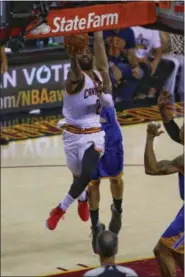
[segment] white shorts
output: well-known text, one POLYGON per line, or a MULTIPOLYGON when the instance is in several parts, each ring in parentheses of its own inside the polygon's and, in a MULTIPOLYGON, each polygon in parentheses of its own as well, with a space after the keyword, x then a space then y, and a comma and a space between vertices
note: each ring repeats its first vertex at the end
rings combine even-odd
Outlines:
POLYGON ((85 152, 91 145, 94 145, 95 149, 101 153, 103 154, 104 152, 105 133, 106 132, 102 131, 96 133, 88 134, 75 134, 64 130, 63 134, 64 148, 65 153, 66 157, 67 166, 75 176, 79 176, 81 173, 82 160, 85 152))

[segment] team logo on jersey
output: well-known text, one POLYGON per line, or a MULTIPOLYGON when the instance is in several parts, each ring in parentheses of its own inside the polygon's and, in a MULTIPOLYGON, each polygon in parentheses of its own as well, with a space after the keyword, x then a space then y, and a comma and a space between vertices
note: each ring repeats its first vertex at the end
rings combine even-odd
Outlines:
POLYGON ((92 87, 94 88, 85 89, 84 94, 84 99, 86 99, 91 96, 97 95, 97 93, 96 88, 92 87))

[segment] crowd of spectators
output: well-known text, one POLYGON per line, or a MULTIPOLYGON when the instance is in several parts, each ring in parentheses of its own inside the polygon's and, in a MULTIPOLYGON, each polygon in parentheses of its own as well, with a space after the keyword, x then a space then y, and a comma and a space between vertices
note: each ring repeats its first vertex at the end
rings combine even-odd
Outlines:
MULTIPOLYGON (((177 100, 184 101, 184 46, 182 45, 174 50, 171 43, 171 35, 167 33, 136 26, 136 27, 113 30, 103 32, 109 66, 109 72, 113 88, 114 96, 116 102, 129 101, 140 101, 148 99, 156 100, 163 87, 171 93, 173 101, 177 100)), ((64 37, 51 37, 37 40, 27 40, 25 44, 25 50, 42 49, 54 47, 63 47, 64 41, 64 37)), ((58 6, 66 8, 71 8, 89 5, 93 5, 94 1, 47 1, 51 8, 55 8, 58 6)), ((14 7, 14 2, 10 1, 14 9, 20 9, 20 5, 14 7)), ((2 7, 0 17, 3 18, 4 13, 2 7)), ((181 40, 179 43, 183 44, 185 40, 181 40)), ((5 51, 11 52, 10 48, 5 51)), ((4 8, 8 8, 4 4, 4 8)), ((93 38, 93 34, 89 35, 93 38)))
POLYGON ((110 74, 113 86, 116 93, 115 98, 116 102, 131 100, 157 99, 161 90, 165 87, 172 95, 173 100, 177 99, 183 101, 184 99, 184 90, 183 92, 184 84, 183 74, 184 66, 183 62, 184 60, 183 53, 176 53, 178 54, 171 53, 170 35, 156 30, 152 30, 137 26, 136 27, 104 32, 104 40, 106 45, 110 71, 110 74), (180 79, 175 82, 179 73, 180 79), (168 36, 168 40, 164 40, 164 36, 168 36), (168 45, 168 50, 166 53, 167 47, 168 45))
MULTIPOLYGON (((172 49, 170 41, 171 34, 166 33, 137 26, 135 27, 115 30, 105 31, 103 33, 109 65, 109 72, 112 83, 114 94, 115 102, 130 101, 138 101, 149 99, 156 100, 162 88, 164 88, 171 93, 173 102, 174 100, 183 101, 184 99, 184 52, 172 53, 172 49)), ((50 47, 63 47, 64 37, 53 37, 40 40, 30 40, 26 42, 26 49, 34 49, 50 47)), ((89 35, 93 38, 93 34, 89 35)), ((181 45, 181 49, 185 48, 181 45)))
MULTIPOLYGON (((122 29, 116 30, 104 31, 104 38, 109 66, 109 70, 116 102, 151 99, 156 99, 164 86, 171 94, 173 101, 177 100, 184 101, 184 80, 183 76, 184 70, 184 52, 172 53, 172 46, 170 42, 170 36, 168 33, 147 29, 143 27, 136 26, 136 27, 122 29)), ((64 37, 55 37, 42 40, 30 41, 27 42, 27 48, 37 47, 35 48, 48 47, 63 46, 64 37)), ((184 49, 181 44, 181 49, 184 49)))

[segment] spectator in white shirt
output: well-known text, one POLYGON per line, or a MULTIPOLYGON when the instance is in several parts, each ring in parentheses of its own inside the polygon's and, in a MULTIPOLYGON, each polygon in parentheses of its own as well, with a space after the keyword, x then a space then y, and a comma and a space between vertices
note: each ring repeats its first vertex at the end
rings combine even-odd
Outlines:
POLYGON ((173 102, 174 102, 175 98, 179 98, 177 99, 184 102, 184 37, 179 35, 172 34, 165 32, 160 32, 161 42, 162 42, 163 58, 169 60, 173 62, 175 66, 173 71, 170 77, 165 85, 165 89, 171 94, 173 102), (179 75, 180 79, 176 77, 179 75), (177 92, 176 96, 175 92, 177 92))
POLYGON ((134 32, 136 41, 136 55, 138 59, 139 64, 143 69, 145 73, 144 77, 139 84, 136 93, 136 98, 152 98, 157 96, 156 94, 160 92, 173 69, 174 65, 169 61, 161 60, 162 56, 162 52, 161 41, 159 31, 155 30, 148 29, 141 27, 137 26, 132 28, 134 32))

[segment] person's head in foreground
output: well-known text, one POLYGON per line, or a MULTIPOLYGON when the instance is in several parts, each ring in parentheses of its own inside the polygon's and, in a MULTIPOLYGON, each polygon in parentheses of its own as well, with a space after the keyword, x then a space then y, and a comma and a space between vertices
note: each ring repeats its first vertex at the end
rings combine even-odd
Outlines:
POLYGON ((139 276, 132 269, 116 265, 115 258, 116 255, 118 251, 118 239, 117 235, 109 231, 104 231, 98 236, 97 241, 97 245, 98 253, 100 260, 101 267, 86 272, 84 276, 95 276, 102 277, 106 276, 113 277, 123 277, 123 276, 127 277, 134 276, 139 276))
POLYGON ((115 262, 115 255, 117 254, 118 250, 118 239, 117 235, 109 231, 103 231, 99 236, 97 239, 97 243, 98 255, 99 255, 101 264, 108 263, 114 264, 115 262))

